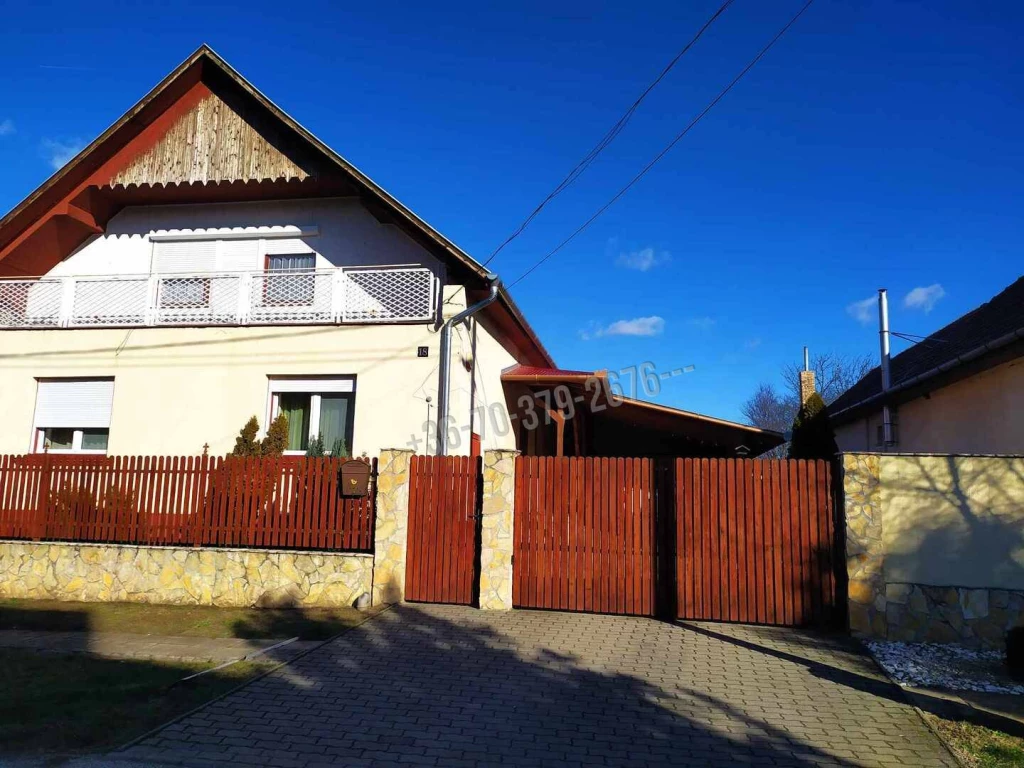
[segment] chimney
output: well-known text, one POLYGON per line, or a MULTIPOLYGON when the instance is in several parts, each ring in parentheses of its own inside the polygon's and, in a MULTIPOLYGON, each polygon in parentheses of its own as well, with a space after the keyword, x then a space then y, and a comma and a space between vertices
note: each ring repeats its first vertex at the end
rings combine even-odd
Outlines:
POLYGON ((803 347, 804 359, 804 366, 799 375, 799 394, 801 407, 805 405, 811 396, 815 391, 815 374, 809 367, 809 354, 807 346, 803 347))

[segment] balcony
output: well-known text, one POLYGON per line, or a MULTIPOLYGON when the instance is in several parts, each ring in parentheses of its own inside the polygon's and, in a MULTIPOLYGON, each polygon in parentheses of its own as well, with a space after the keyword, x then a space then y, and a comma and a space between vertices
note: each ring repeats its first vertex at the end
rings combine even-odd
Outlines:
POLYGON ((43 278, 27 280, 0 279, 0 329, 305 324, 419 322, 434 320, 437 307, 437 280, 430 270, 419 267, 396 266, 392 267, 351 267, 304 271, 278 271, 43 278))

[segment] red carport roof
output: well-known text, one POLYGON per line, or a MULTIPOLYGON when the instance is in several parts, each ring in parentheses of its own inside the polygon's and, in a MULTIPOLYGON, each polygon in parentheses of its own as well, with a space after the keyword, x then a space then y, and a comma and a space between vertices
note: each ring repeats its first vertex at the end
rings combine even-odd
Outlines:
POLYGON ((518 364, 504 370, 501 377, 503 381, 535 381, 556 379, 561 380, 573 380, 584 379, 598 375, 603 375, 603 371, 599 372, 540 367, 518 364))
MULTIPOLYGON (((660 431, 680 435, 691 435, 696 433, 707 439, 717 442, 742 444, 747 443, 747 448, 754 448, 755 455, 783 443, 785 437, 780 433, 680 409, 622 396, 616 396, 618 403, 626 408, 613 408, 604 412, 609 418, 660 431)), ((592 377, 606 378, 607 371, 584 371, 516 365, 502 371, 502 382, 545 385, 560 384, 582 384, 592 377)))

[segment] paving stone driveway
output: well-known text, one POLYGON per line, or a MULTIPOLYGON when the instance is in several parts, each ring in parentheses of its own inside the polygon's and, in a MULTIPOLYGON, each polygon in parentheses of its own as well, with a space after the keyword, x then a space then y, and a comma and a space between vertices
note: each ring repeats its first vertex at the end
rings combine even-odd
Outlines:
POLYGON ((957 765, 894 688, 848 640, 788 630, 705 624, 673 625, 646 619, 532 611, 492 614, 454 606, 403 605, 384 613, 319 650, 168 727, 117 757, 192 765, 312 766, 405 765, 737 765, 957 765))

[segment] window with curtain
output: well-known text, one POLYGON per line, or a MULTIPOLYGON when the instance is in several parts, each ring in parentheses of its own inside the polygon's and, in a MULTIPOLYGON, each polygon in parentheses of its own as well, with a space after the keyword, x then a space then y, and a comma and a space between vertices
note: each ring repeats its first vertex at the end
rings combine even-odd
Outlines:
POLYGON ((267 254, 267 273, 264 295, 266 303, 270 305, 308 305, 313 303, 315 291, 315 276, 311 273, 315 268, 316 255, 312 253, 300 254, 267 254))
POLYGON ((319 439, 322 443, 325 452, 331 455, 351 455, 353 436, 355 386, 353 377, 323 377, 315 379, 284 378, 271 380, 271 418, 283 413, 288 418, 288 453, 306 453, 312 441, 319 439))

